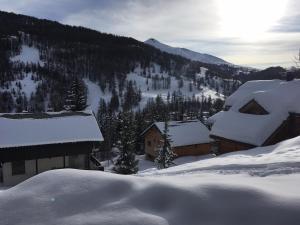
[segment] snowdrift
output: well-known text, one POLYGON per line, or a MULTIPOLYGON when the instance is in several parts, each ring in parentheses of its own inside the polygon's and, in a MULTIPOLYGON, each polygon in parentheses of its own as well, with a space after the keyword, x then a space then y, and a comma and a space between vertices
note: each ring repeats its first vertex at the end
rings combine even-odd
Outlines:
POLYGON ((201 224, 218 225, 246 225, 261 224, 266 225, 299 224, 300 218, 300 175, 296 169, 300 167, 300 137, 272 146, 234 153, 215 158, 203 160, 159 171, 155 170, 142 173, 136 176, 125 176, 96 171, 86 171, 67 169, 49 171, 38 175, 12 188, 0 192, 0 225, 37 224, 55 225, 53 224, 76 225, 82 224, 129 225, 197 225, 201 224), (259 173, 249 173, 257 170, 266 171, 273 168, 272 173, 263 176, 259 173), (284 173, 279 169, 290 167, 292 163, 294 169, 284 173))

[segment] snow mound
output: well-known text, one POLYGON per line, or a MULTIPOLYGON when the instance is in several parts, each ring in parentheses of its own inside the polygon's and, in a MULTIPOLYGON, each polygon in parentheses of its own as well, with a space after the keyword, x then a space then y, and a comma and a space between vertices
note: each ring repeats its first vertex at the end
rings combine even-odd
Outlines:
POLYGON ((156 178, 143 178, 131 176, 125 176, 110 174, 98 171, 84 171, 68 169, 46 172, 34 177, 11 189, 0 192, 0 213, 5 216, 0 217, 0 224, 4 225, 13 224, 39 224, 50 225, 54 224, 75 225, 84 224, 141 225, 180 225, 187 224, 191 225, 206 224, 240 225, 265 224, 279 225, 286 224, 298 224, 300 217, 300 199, 295 190, 290 190, 290 186, 299 185, 299 175, 292 176, 288 179, 278 177, 268 180, 251 179, 251 184, 246 185, 250 178, 228 176, 225 180, 220 176, 213 179, 207 176, 199 177, 192 176, 156 178))
POLYGON ((12 188, 0 191, 0 215, 5 215, 0 218, 0 225, 42 224, 47 225, 61 224, 68 225, 95 224, 130 225, 197 225, 201 224, 220 225, 242 225, 265 224, 280 225, 284 224, 295 225, 299 224, 300 216, 300 136, 272 146, 256 148, 251 150, 232 153, 163 170, 131 176, 118 175, 99 171, 88 171, 69 169, 53 170, 38 175, 12 188), (261 175, 270 171, 274 171, 266 176, 261 175), (287 169, 298 168, 286 173, 287 169))
POLYGON ((150 169, 140 172, 140 176, 157 176, 185 174, 201 174, 205 173, 214 174, 244 174, 254 176, 264 177, 276 174, 291 174, 300 172, 300 135, 298 137, 281 142, 275 145, 263 147, 259 147, 243 151, 234 152, 211 158, 181 165, 169 168, 164 170, 150 169))

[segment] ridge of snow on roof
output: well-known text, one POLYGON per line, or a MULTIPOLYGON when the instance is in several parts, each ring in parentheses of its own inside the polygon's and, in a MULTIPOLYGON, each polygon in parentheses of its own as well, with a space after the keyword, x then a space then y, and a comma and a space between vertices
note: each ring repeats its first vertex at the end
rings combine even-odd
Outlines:
MULTIPOLYGON (((211 140, 209 137, 209 132, 208 128, 199 121, 197 120, 192 120, 190 121, 170 121, 168 124, 169 133, 168 134, 170 135, 171 143, 170 142, 171 147, 176 147, 190 145, 205 143, 209 143, 211 140)), ((156 122, 155 125, 160 131, 162 134, 164 131, 164 122, 156 122)))
POLYGON ((0 114, 0 148, 4 148, 39 145, 52 144, 77 142, 94 141, 96 142, 103 141, 103 137, 93 114, 88 112, 78 112, 74 113, 64 112, 59 113, 53 113, 31 114, 26 113, 24 114, 0 114))
POLYGON ((282 111, 287 112, 300 113, 300 107, 297 103, 300 97, 300 79, 291 81, 273 80, 267 80, 249 81, 242 85, 239 89, 226 99, 225 105, 232 106, 231 110, 237 111, 246 104, 253 99, 266 109, 269 113, 274 112, 282 111))
POLYGON ((210 134, 232 140, 253 145, 258 146, 262 145, 266 140, 281 124, 287 117, 282 114, 254 115, 250 114, 239 113, 232 111, 228 111, 226 112, 222 112, 222 116, 220 115, 219 119, 217 119, 213 126, 210 134))
POLYGON ((300 113, 300 107, 299 103, 300 95, 300 80, 287 81, 275 80, 270 80, 266 81, 251 81, 247 82, 242 86, 226 100, 225 105, 232 107, 228 111, 222 112, 220 114, 209 119, 214 125, 212 126, 211 135, 213 135, 233 140, 258 146, 262 145, 271 134, 281 125, 283 121, 287 119, 290 113, 300 113), (254 115, 239 113, 239 109, 254 99, 259 104, 267 110, 269 114, 265 115, 254 115))

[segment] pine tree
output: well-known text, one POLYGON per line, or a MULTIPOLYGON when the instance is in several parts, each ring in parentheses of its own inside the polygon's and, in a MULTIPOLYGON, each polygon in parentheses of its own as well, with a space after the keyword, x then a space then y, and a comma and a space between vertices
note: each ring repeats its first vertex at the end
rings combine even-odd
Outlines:
POLYGON ((155 159, 155 164, 156 164, 158 169, 162 169, 167 168, 173 164, 173 161, 176 156, 174 152, 171 150, 170 145, 170 141, 171 143, 170 137, 168 133, 169 131, 168 127, 168 123, 167 118, 164 123, 164 127, 162 144, 161 145, 158 150, 158 154, 156 158, 155 159))
POLYGON ((133 124, 133 113, 131 112, 123 112, 120 117, 121 128, 120 133, 120 155, 116 162, 113 170, 120 174, 133 174, 137 172, 138 170, 138 162, 135 158, 135 146, 134 139, 135 141, 134 134, 135 134, 133 124))
POLYGON ((65 104, 64 108, 69 111, 80 111, 84 110, 87 106, 87 96, 86 89, 85 85, 81 79, 77 78, 75 78, 72 83, 67 95, 65 104))

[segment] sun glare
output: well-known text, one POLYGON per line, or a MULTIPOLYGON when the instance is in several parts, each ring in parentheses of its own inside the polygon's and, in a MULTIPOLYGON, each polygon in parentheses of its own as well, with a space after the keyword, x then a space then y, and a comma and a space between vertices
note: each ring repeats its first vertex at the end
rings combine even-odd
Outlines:
POLYGON ((285 10, 288 0, 216 0, 219 10, 221 31, 221 35, 227 37, 235 37, 250 41, 255 41, 259 39, 278 22, 278 20, 284 16, 285 10))

